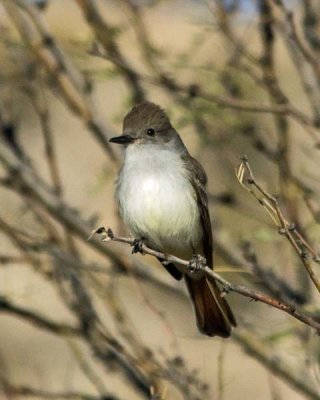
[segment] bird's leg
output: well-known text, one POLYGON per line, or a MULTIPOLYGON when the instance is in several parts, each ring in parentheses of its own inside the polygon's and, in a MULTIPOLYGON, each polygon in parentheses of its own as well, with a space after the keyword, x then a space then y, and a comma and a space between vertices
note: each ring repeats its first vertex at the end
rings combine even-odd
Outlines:
POLYGON ((195 279, 197 279, 201 278, 204 274, 203 270, 202 269, 207 263, 206 258, 198 254, 196 254, 194 253, 189 263, 188 268, 189 272, 192 274, 195 279))
POLYGON ((170 275, 177 280, 181 280, 183 276, 183 275, 173 263, 166 260, 163 260, 159 258, 158 259, 170 275))
POLYGON ((142 247, 143 243, 143 238, 138 238, 140 239, 135 238, 133 241, 132 248, 132 254, 137 253, 143 253, 142 247))

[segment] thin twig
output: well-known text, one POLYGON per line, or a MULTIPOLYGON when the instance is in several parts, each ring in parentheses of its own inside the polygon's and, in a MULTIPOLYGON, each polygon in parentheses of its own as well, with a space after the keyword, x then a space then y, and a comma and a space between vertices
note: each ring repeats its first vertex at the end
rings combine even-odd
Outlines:
POLYGON ((319 263, 319 257, 317 254, 297 230, 295 224, 289 223, 285 217, 278 203, 278 199, 274 196, 268 193, 257 181, 254 176, 246 156, 244 156, 239 166, 237 167, 236 174, 240 184, 254 196, 267 212, 276 226, 279 233, 285 235, 289 241, 305 267, 312 281, 319 292, 320 292, 320 279, 316 274, 311 263, 311 258, 314 262, 319 263), (257 190, 258 194, 254 191, 254 187, 257 190))

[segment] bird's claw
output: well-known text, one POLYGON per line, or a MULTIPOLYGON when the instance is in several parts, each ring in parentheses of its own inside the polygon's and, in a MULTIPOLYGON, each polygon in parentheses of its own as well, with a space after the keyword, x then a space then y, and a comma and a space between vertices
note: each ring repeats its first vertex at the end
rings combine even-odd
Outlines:
POLYGON ((198 275, 202 275, 203 273, 202 269, 207 263, 206 258, 198 254, 194 254, 191 259, 188 266, 188 269, 191 274, 198 275))
POLYGON ((142 253, 143 252, 142 248, 143 244, 142 240, 138 239, 134 239, 132 246, 132 254, 138 253, 142 253))

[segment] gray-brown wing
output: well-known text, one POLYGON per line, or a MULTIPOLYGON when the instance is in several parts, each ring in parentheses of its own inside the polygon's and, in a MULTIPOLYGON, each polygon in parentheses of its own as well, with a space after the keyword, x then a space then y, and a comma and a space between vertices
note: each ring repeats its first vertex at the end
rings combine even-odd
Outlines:
MULTIPOLYGON (((185 277, 188 289, 194 304, 197 322, 200 331, 210 336, 218 335, 224 337, 229 337, 231 330, 231 326, 236 326, 236 320, 225 298, 221 297, 220 289, 215 282, 209 281, 205 278, 199 281, 194 281, 187 277, 185 277)), ((208 203, 206 189, 207 178, 204 170, 199 162, 188 155, 184 160, 189 173, 190 181, 194 188, 198 204, 203 232, 203 247, 208 266, 213 268, 213 243, 211 225, 208 207, 208 203)))
POLYGON ((189 155, 183 157, 186 167, 189 173, 190 181, 194 188, 197 200, 201 221, 203 232, 203 245, 204 255, 207 261, 209 267, 213 268, 213 246, 212 231, 209 213, 208 208, 208 203, 206 190, 207 178, 206 174, 203 168, 200 163, 189 155))

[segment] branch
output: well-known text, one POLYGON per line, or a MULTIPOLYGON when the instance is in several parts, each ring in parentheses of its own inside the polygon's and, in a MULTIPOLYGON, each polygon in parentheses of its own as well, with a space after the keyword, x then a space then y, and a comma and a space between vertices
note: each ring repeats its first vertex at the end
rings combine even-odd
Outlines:
POLYGON ((48 165, 51 178, 55 193, 60 196, 62 193, 62 182, 59 170, 54 136, 50 121, 50 115, 46 97, 45 96, 44 89, 39 81, 37 82, 29 82, 24 85, 23 90, 29 98, 34 109, 38 117, 44 140, 45 154, 48 165), (39 89, 37 86, 38 83, 39 89))
MULTIPOLYGON (((52 392, 40 389, 32 388, 28 386, 17 386, 12 384, 6 380, 1 378, 0 384, 3 388, 3 390, 7 395, 29 397, 42 399, 59 400, 102 400, 101 396, 86 394, 79 392, 52 392)), ((119 398, 114 395, 109 395, 102 398, 107 400, 118 400, 119 398)))
MULTIPOLYGON (((292 118, 298 122, 304 127, 315 127, 315 123, 312 118, 302 112, 291 104, 287 103, 283 104, 267 104, 251 101, 239 99, 235 97, 215 94, 205 90, 198 85, 196 85, 196 90, 194 84, 185 85, 180 83, 163 72, 161 78, 146 74, 136 72, 136 77, 140 80, 159 87, 164 87, 167 91, 175 93, 181 93, 189 98, 192 97, 202 99, 211 103, 213 103, 222 108, 227 108, 245 112, 273 114, 283 116, 287 116, 292 118)), ((112 58, 106 56, 99 48, 95 47, 88 52, 94 56, 114 62, 112 58)))
MULTIPOLYGON (((70 206, 51 191, 51 187, 46 184, 36 173, 36 172, 26 165, 20 162, 18 158, 8 149, 3 140, 0 140, 0 163, 3 165, 11 179, 9 187, 15 190, 24 197, 32 196, 54 219, 62 224, 66 228, 86 242, 88 232, 91 229, 89 224, 79 216, 79 212, 70 206)), ((116 264, 123 268, 127 263, 119 255, 104 246, 98 241, 92 241, 90 244, 98 251, 106 256, 116 264)))
POLYGON ((76 360, 79 367, 88 379, 94 386, 102 398, 108 398, 109 393, 105 386, 103 379, 102 380, 100 376, 95 369, 87 359, 86 355, 83 353, 79 344, 76 340, 69 339, 67 342, 76 360))
POLYGON ((91 131, 101 146, 106 152, 113 162, 118 162, 117 157, 108 141, 107 129, 101 123, 96 114, 96 110, 93 108, 86 92, 86 84, 82 75, 76 69, 66 57, 47 28, 40 12, 36 7, 31 5, 25 0, 15 0, 13 1, 3 0, 3 4, 8 15, 18 31, 22 39, 42 65, 55 80, 57 86, 66 104, 86 125, 91 131))
POLYGON ((12 255, 0 254, 0 265, 2 266, 14 263, 14 264, 18 264, 23 263, 26 261, 25 257, 20 256, 16 255, 12 255))
POLYGON ((284 216, 282 211, 279 206, 277 198, 269 193, 256 181, 246 156, 244 156, 236 172, 239 182, 243 188, 250 192, 265 209, 278 229, 279 234, 285 235, 301 260, 317 290, 320 292, 320 279, 316 274, 313 268, 311 261, 313 261, 319 264, 320 260, 319 256, 311 246, 306 241, 298 231, 295 224, 289 223, 284 216))
POLYGON ((320 74, 320 64, 317 55, 312 52, 305 44, 300 37, 293 19, 293 12, 288 10, 282 0, 272 0, 273 4, 277 5, 285 17, 287 23, 290 29, 291 39, 296 43, 297 47, 306 60, 312 68, 319 82, 320 74))
POLYGON ((311 49, 317 54, 319 54, 320 45, 319 34, 318 35, 320 22, 319 11, 317 7, 316 8, 316 3, 311 0, 305 0, 302 2, 303 12, 303 24, 304 36, 308 43, 311 49))
POLYGON ((31 323, 37 327, 47 330, 54 334, 58 335, 73 336, 78 335, 81 333, 79 329, 63 323, 58 323, 50 320, 45 317, 40 315, 34 311, 29 310, 18 306, 13 304, 3 296, 0 296, 0 313, 5 313, 10 314, 14 316, 19 317, 31 323))
MULTIPOLYGON (((287 313, 307 325, 315 329, 317 333, 320 333, 320 324, 311 317, 301 312, 292 305, 271 297, 262 292, 246 288, 245 286, 233 284, 223 278, 207 266, 204 264, 199 266, 199 270, 210 280, 219 282, 221 285, 224 293, 235 292, 244 296, 264 303, 287 313)), ((147 254, 168 262, 172 262, 178 264, 181 268, 182 272, 194 278, 194 272, 191 271, 190 266, 190 262, 172 255, 165 254, 152 249, 143 244, 142 245, 141 250, 143 254, 147 254)), ((102 234, 103 241, 113 241, 125 243, 133 246, 135 243, 135 239, 117 236, 113 233, 111 229, 106 230, 103 226, 92 232, 92 233, 89 239, 96 234, 102 234)))
POLYGON ((134 102, 142 102, 145 98, 145 94, 136 72, 121 51, 114 37, 114 31, 100 12, 97 1, 95 0, 76 0, 83 13, 85 18, 95 34, 96 38, 103 47, 106 54, 106 58, 114 64, 117 69, 123 76, 132 92, 134 102))
POLYGON ((274 352, 270 351, 270 344, 266 344, 255 336, 247 332, 234 332, 233 336, 238 343, 239 343, 246 353, 257 360, 269 370, 273 374, 281 378, 309 399, 314 400, 319 400, 319 391, 305 379, 302 378, 302 374, 296 373, 290 365, 282 361, 281 357, 277 356, 274 352))

